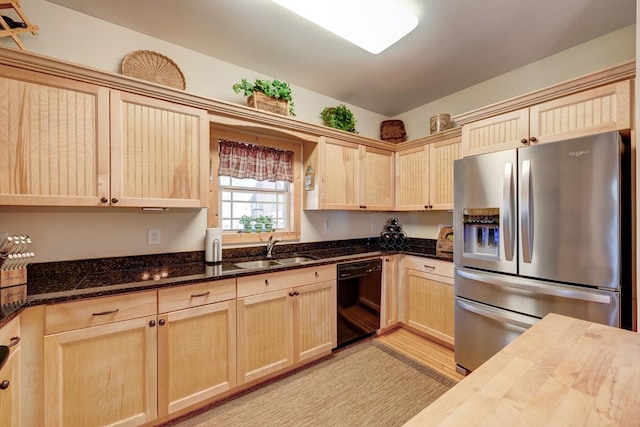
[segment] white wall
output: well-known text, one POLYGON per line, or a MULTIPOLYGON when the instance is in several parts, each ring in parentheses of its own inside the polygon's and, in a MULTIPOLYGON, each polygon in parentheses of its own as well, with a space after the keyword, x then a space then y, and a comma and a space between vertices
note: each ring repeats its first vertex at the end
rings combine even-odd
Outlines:
MULTIPOLYGON (((206 210, 171 210, 165 213, 150 213, 135 209, 115 208, 28 208, 0 207, 0 231, 30 234, 34 239, 33 249, 39 262, 199 250, 203 249, 204 230, 206 226, 206 210), (161 228, 163 242, 157 246, 146 245, 148 228, 161 228)), ((263 77, 272 78, 147 36, 41 0, 22 0, 21 5, 31 22, 41 27, 38 35, 23 34, 21 38, 29 51, 99 69, 117 73, 122 59, 129 52, 141 49, 154 50, 172 58, 180 67, 186 78, 188 92, 229 102, 244 103, 244 99, 231 90, 231 85, 244 77, 251 79, 263 77)), ((435 113, 446 112, 457 114, 634 58, 635 30, 633 26, 608 35, 472 87, 399 116, 405 123, 410 138, 415 139, 428 134, 428 118, 435 113)), ((440 225, 451 225, 451 214, 446 212, 394 213, 302 212, 302 242, 378 236, 388 217, 398 217, 410 237, 437 238, 440 225), (327 218, 330 224, 329 235, 324 230, 327 218)), ((326 106, 341 102, 301 88, 293 87, 298 119, 320 124, 319 112, 326 106)), ((379 123, 386 117, 349 105, 359 121, 357 127, 362 135, 377 138, 379 134, 379 123)), ((10 39, 1 38, 0 45, 16 47, 10 39)))

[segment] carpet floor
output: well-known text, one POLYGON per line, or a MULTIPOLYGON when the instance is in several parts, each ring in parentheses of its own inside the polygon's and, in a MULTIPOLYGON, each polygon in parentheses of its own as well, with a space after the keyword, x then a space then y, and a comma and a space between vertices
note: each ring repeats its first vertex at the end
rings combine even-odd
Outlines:
POLYGON ((341 351, 329 359, 221 404, 173 425, 181 427, 241 426, 400 426, 453 386, 455 381, 398 353, 394 350, 372 340, 341 351))

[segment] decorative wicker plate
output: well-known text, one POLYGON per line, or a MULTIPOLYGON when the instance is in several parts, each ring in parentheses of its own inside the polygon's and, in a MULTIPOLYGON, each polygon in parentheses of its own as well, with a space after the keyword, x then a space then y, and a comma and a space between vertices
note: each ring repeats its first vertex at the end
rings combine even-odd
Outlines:
POLYGON ((179 67, 169 58, 156 52, 145 50, 138 50, 127 54, 124 58, 121 66, 122 74, 165 85, 185 90, 186 86, 185 79, 179 67))

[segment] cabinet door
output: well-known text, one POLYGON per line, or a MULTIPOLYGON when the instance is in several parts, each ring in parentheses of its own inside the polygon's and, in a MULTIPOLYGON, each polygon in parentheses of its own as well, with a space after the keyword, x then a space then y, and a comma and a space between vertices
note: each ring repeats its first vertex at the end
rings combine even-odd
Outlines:
POLYGON ((454 161, 462 157, 462 145, 459 139, 457 138, 429 144, 429 159, 430 163, 429 172, 429 205, 431 209, 438 210, 453 210, 453 189, 454 177, 453 173, 454 161))
POLYGON ((374 148, 366 146, 361 147, 364 168, 362 180, 362 192, 361 201, 362 209, 373 210, 392 210, 394 202, 394 159, 393 152, 374 148))
POLYGON ((293 301, 289 293, 292 289, 288 289, 237 299, 238 317, 237 321, 238 359, 238 384, 246 383, 282 369, 293 363, 293 301))
POLYGON ((453 279, 442 276, 433 275, 410 269, 405 269, 406 303, 406 324, 449 345, 453 346, 454 342, 454 296, 453 279))
POLYGON ((0 150, 0 205, 46 205, 97 206, 101 204, 100 199, 109 195, 109 127, 109 94, 106 88, 24 70, 0 66, 0 150))
POLYGON ((523 109, 488 118, 464 125, 462 128, 462 153, 465 157, 469 156, 514 148, 518 148, 528 143, 529 133, 529 108, 523 109))
POLYGON ((395 163, 396 179, 395 184, 396 210, 405 211, 428 209, 429 201, 429 175, 428 171, 429 163, 429 147, 427 145, 396 152, 395 163))
POLYGON ((157 413, 157 351, 156 316, 139 318, 49 335, 44 337, 44 372, 45 418, 49 426, 135 426, 153 420, 157 413))
POLYGON ((395 325, 398 321, 398 297, 397 256, 387 256, 383 258, 382 293, 381 322, 381 327, 384 329, 395 325))
POLYGON ((294 291, 294 338, 295 358, 296 362, 307 360, 325 354, 330 354, 332 349, 337 346, 336 306, 337 302, 336 291, 336 280, 298 287, 294 291))
POLYGON ((159 317, 158 324, 158 351, 159 417, 167 415, 229 390, 236 385, 236 301, 232 300, 168 313, 159 317))
POLYGON ((0 371, 0 424, 4 427, 16 427, 20 426, 21 407, 20 404, 20 391, 21 374, 20 349, 16 348, 11 350, 11 354, 3 367, 0 371))
POLYGON ((111 204, 119 206, 206 207, 208 165, 208 120, 206 111, 119 91, 111 91, 111 204))
POLYGON ((530 107, 530 134, 541 143, 550 142, 603 132, 627 129, 631 129, 631 82, 627 80, 593 89, 530 107))
POLYGON ((338 209, 347 210, 360 209, 360 166, 359 145, 327 138, 320 142, 320 157, 319 162, 320 166, 320 209, 338 209))

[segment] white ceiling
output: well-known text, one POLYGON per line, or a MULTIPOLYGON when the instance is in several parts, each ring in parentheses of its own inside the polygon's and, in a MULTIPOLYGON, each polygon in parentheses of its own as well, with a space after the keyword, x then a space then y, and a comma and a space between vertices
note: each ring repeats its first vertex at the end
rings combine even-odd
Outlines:
POLYGON ((480 82, 634 23, 636 0, 398 0, 416 13, 420 21, 418 27, 406 37, 380 54, 373 55, 319 28, 268 0, 49 0, 49 1, 258 72, 371 111, 392 117, 480 82))

